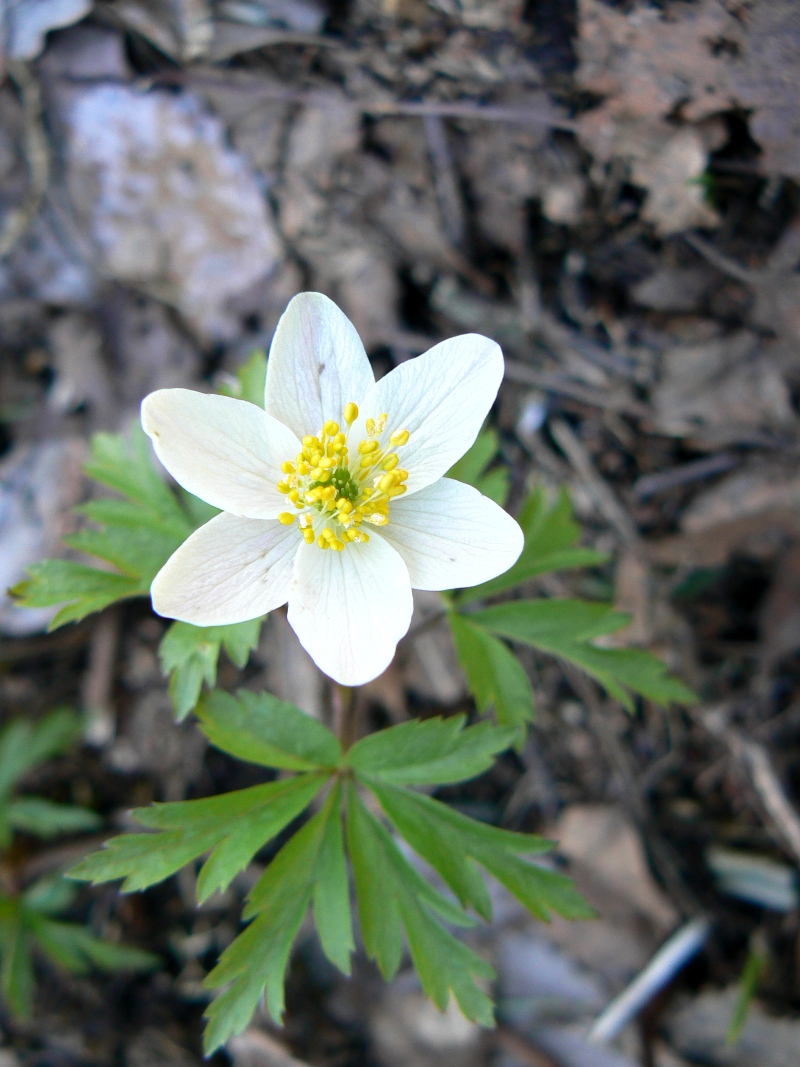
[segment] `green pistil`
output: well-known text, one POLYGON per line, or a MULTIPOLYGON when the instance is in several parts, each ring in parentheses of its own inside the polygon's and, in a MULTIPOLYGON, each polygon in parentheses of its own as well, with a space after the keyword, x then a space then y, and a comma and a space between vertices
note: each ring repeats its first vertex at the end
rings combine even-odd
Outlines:
POLYGON ((348 469, 344 467, 338 467, 331 473, 330 483, 337 489, 337 498, 344 498, 355 504, 359 495, 359 488, 348 469))

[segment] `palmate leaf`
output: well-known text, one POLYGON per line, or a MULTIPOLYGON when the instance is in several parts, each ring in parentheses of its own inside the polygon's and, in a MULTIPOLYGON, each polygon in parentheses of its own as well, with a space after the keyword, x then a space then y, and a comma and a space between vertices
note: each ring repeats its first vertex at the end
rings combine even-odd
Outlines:
POLYGON ((94 812, 79 806, 55 803, 36 796, 23 796, 12 800, 6 805, 5 816, 8 824, 12 829, 25 832, 43 838, 48 838, 60 835, 94 830, 102 825, 102 819, 94 812))
POLYGON ((284 980, 291 947, 309 905, 313 903, 314 915, 323 949, 334 964, 349 974, 349 960, 353 947, 348 888, 342 842, 340 807, 340 789, 337 783, 330 792, 323 807, 280 851, 251 891, 245 917, 255 919, 225 951, 204 984, 213 989, 228 986, 213 1002, 206 1012, 208 1024, 204 1039, 205 1050, 208 1055, 246 1027, 262 996, 273 1019, 280 1023, 284 1006, 284 980))
POLYGON ((518 748, 524 743, 527 727, 534 717, 533 698, 530 682, 520 662, 504 644, 485 630, 455 612, 449 612, 448 617, 456 653, 479 712, 484 714, 493 708, 496 722, 514 730, 514 746, 518 748))
POLYGON ((540 487, 530 493, 517 518, 525 537, 523 550, 519 558, 511 568, 494 579, 463 591, 457 596, 457 603, 466 603, 504 591, 541 574, 598 565, 606 562, 608 558, 605 554, 577 546, 581 531, 573 515, 571 503, 566 489, 561 490, 552 506, 548 507, 546 491, 540 487))
POLYGON ((235 875, 251 861, 256 852, 291 822, 306 808, 325 782, 325 775, 307 774, 205 799, 155 805, 133 811, 132 816, 141 825, 156 829, 158 833, 132 833, 111 839, 102 850, 88 856, 69 871, 69 877, 95 883, 123 878, 122 892, 131 892, 156 884, 204 854, 210 852, 198 878, 198 897, 205 899, 217 889, 225 889, 235 875))
POLYGON ((674 703, 692 704, 697 698, 682 682, 669 674, 663 662, 649 652, 637 649, 605 649, 590 643, 594 639, 617 630, 629 623, 629 617, 605 605, 576 600, 554 600, 514 601, 470 613, 470 621, 496 635, 528 644, 541 651, 552 654, 578 667, 593 677, 614 697, 630 710, 633 706, 631 692, 663 705, 674 703))

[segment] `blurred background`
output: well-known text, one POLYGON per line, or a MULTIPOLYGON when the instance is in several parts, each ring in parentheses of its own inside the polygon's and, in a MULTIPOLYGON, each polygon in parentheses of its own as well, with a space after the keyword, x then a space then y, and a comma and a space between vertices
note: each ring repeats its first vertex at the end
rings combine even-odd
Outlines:
MULTIPOLYGON (((687 1067, 796 1067, 800 1060, 800 598, 800 435, 800 202, 800 7, 792 0, 130 0, 3 0, 0 46, 0 588, 12 586, 37 559, 58 554, 89 488, 81 470, 93 432, 125 430, 144 395, 160 387, 216 388, 270 338, 280 312, 296 291, 318 289, 336 300, 358 328, 379 375, 452 334, 478 330, 503 344, 507 371, 494 418, 514 508, 532 486, 568 487, 587 545, 612 554, 609 566, 540 582, 539 593, 611 599, 633 619, 619 640, 656 651, 703 699, 692 709, 638 707, 634 717, 551 662, 527 657, 538 716, 526 746, 476 782, 442 793, 462 810, 500 825, 557 836, 561 861, 600 914, 595 923, 536 925, 500 894, 481 948, 497 967, 500 1028, 490 1033, 427 1004, 409 972, 387 987, 361 957, 349 983, 329 967, 312 936, 302 937, 290 973, 285 1029, 260 1018, 212 1062, 240 1067, 687 1067), (586 1042, 588 1026, 647 966, 666 937, 697 915, 705 918, 686 967, 663 966, 643 1012, 604 1041, 586 1042), (747 1021, 730 1034, 738 999, 747 1021)), ((210 749, 190 723, 175 725, 155 652, 165 625, 142 599, 47 635, 50 611, 18 608, 0 601, 0 713, 4 723, 67 705, 90 714, 84 743, 32 771, 24 785, 39 795, 93 808, 109 830, 124 828, 129 807, 252 785, 257 772, 210 749)), ((144 894, 120 898, 114 886, 79 893, 69 913, 102 937, 160 954, 164 966, 151 974, 75 977, 38 962, 34 1014, 20 1022, 0 1007, 0 1067, 188 1067, 199 1063, 204 976, 231 938, 252 871, 198 912, 188 872, 144 894)), ((444 627, 403 641, 394 665, 364 692, 372 725, 473 709, 444 627)), ((323 717, 325 682, 276 611, 244 672, 221 660, 220 685, 261 685, 323 717)), ((13 856, 15 878, 56 871, 102 841, 102 832, 44 843, 23 836, 13 856)), ((419 619, 437 610, 434 593, 418 600, 419 619)))

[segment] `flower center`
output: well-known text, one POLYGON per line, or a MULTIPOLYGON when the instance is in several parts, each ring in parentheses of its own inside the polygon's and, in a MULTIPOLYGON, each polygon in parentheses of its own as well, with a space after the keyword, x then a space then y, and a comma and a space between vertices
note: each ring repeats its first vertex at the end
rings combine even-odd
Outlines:
MULTIPOLYGON (((361 527, 366 523, 380 527, 389 523, 389 506, 392 499, 405 493, 408 472, 400 468, 396 450, 407 443, 410 434, 404 429, 396 430, 385 436, 388 416, 385 412, 376 419, 366 419, 366 437, 359 443, 353 455, 349 454, 346 436, 335 421, 328 420, 316 436, 304 436, 301 450, 293 461, 288 460, 280 466, 285 476, 276 487, 293 505, 299 516, 286 510, 277 517, 283 525, 291 525, 298 517, 298 524, 306 544, 316 543, 319 548, 340 551, 348 544, 368 542, 369 536, 361 527)), ((343 420, 349 427, 358 416, 358 407, 352 402, 344 405, 343 420)))

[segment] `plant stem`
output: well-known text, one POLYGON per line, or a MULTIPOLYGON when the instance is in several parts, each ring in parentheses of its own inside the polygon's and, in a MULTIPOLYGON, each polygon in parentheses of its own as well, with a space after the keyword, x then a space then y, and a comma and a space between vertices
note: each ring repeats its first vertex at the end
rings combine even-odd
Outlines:
POLYGON ((354 689, 334 682, 332 689, 333 719, 334 730, 345 752, 356 741, 357 709, 357 702, 354 689))

